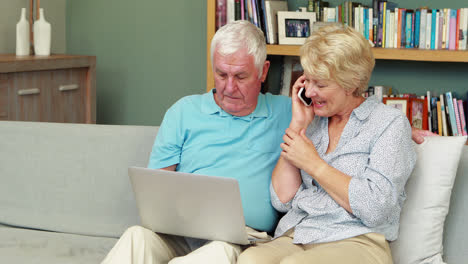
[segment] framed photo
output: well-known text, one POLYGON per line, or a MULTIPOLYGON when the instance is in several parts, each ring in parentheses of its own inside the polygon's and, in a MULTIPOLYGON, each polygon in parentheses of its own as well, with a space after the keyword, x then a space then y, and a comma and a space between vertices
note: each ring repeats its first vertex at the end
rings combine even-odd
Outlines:
POLYGON ((410 112, 409 119, 411 126, 417 128, 427 130, 428 128, 428 119, 427 114, 428 116, 427 104, 426 99, 412 98, 409 100, 410 106, 410 112))
POLYGON ((401 110, 407 117, 410 121, 411 121, 409 117, 410 115, 410 108, 409 98, 393 97, 384 97, 383 99, 383 103, 385 104, 401 110))
POLYGON ((310 35, 312 31, 314 22, 316 21, 316 12, 298 12, 278 11, 277 15, 278 19, 278 40, 279 44, 294 45, 302 45, 305 41, 310 35))

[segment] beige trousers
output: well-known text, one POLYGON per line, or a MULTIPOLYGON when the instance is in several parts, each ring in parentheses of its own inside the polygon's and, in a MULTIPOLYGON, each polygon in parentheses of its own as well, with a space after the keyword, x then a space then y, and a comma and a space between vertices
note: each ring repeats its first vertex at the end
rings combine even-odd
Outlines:
POLYGON ((121 264, 125 263, 142 264, 183 264, 188 263, 192 264, 201 263, 212 264, 210 263, 223 264, 236 263, 236 259, 242 250, 239 245, 218 241, 213 241, 191 252, 188 245, 183 237, 155 233, 147 229, 140 226, 134 226, 127 229, 108 254, 101 264, 121 264))
POLYGON ((371 233, 335 242, 302 245, 302 244, 292 244, 293 232, 289 232, 284 235, 272 241, 248 248, 238 258, 238 264, 274 264, 278 263, 283 264, 303 263, 322 264, 334 264, 338 263, 357 264, 389 264, 393 263, 390 249, 388 244, 383 235, 375 233, 371 233))

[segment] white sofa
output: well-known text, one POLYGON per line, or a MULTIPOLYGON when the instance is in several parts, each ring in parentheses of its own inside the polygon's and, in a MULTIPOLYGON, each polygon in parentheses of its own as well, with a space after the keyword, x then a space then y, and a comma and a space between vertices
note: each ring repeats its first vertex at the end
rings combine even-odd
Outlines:
MULTIPOLYGON (((0 263, 99 263, 105 256, 126 228, 139 223, 133 195, 127 174, 127 167, 132 166, 146 166, 158 127, 71 124, 1 121, 0 129, 0 263)), ((468 218, 468 146, 464 146, 452 199, 452 205, 446 222, 444 235, 445 251, 445 260, 452 264, 463 264, 468 260, 467 244, 468 236, 468 226, 464 224, 468 218)))

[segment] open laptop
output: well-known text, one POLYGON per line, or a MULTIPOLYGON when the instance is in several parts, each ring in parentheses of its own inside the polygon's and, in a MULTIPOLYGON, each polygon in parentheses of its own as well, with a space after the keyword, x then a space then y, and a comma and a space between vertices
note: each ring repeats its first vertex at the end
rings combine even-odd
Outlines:
POLYGON ((208 176, 186 173, 135 167, 131 167, 128 169, 141 221, 141 225, 155 232, 203 239, 224 241, 242 245, 253 244, 258 240, 248 237, 245 227, 245 222, 238 183, 236 179, 212 176, 208 176))

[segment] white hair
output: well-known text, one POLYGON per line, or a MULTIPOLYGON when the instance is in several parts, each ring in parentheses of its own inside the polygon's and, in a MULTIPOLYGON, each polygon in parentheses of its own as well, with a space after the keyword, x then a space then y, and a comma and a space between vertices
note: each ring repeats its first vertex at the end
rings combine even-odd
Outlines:
POLYGON ((264 62, 266 61, 267 54, 266 49, 266 43, 264 35, 262 31, 250 22, 243 20, 238 20, 229 23, 218 29, 211 42, 211 64, 213 65, 213 59, 215 51, 223 55, 231 55, 242 49, 247 49, 247 53, 253 57, 255 66, 259 73, 259 79, 262 75, 264 62))

